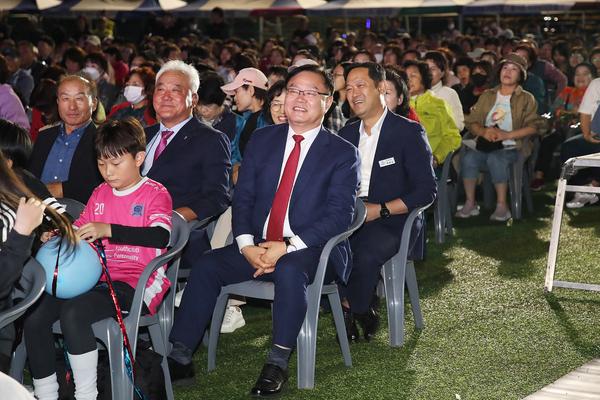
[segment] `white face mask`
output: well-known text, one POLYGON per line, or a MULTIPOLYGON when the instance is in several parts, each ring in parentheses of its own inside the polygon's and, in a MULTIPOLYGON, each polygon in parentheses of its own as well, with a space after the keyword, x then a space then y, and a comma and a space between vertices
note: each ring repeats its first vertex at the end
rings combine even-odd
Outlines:
POLYGON ((81 71, 83 72, 90 77, 93 81, 97 81, 100 77, 100 72, 97 68, 93 67, 86 67, 81 71))
POLYGON ((374 56, 376 60, 377 63, 381 63, 383 59, 383 54, 381 53, 375 53, 374 56))
POLYGON ((133 86, 129 85, 124 88, 124 95, 127 101, 132 104, 137 104, 145 99, 147 97, 142 93, 143 89, 144 88, 137 86, 133 86))

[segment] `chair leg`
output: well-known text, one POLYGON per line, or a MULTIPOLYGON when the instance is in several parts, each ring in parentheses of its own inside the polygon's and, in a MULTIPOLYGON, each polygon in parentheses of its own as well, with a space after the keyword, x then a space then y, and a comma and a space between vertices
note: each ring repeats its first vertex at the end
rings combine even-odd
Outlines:
POLYGON ((161 366, 163 371, 167 400, 174 400, 174 396, 173 392, 171 379, 167 360, 168 350, 166 346, 165 339, 163 335, 162 328, 158 325, 152 325, 148 326, 150 334, 153 350, 162 356, 161 366))
POLYGON ((23 338, 20 344, 16 348, 12 356, 9 373, 10 377, 21 383, 23 382, 23 369, 24 371, 27 356, 26 351, 25 343, 25 339, 23 338))
POLYGON ((306 315, 302 326, 297 338, 297 376, 299 389, 310 389, 314 388, 315 365, 316 359, 316 334, 317 330, 320 300, 320 291, 314 291, 309 287, 307 296, 308 300, 308 305, 306 315))
POLYGON ((444 212, 443 208, 444 208, 443 202, 439 196, 434 205, 434 218, 435 232, 436 242, 439 244, 444 243, 444 239, 445 234, 444 229, 445 229, 444 216, 444 212))
POLYGON ((216 368, 216 351, 218 343, 220 331, 228 299, 228 294, 221 294, 218 298, 215 307, 212 318, 211 324, 209 328, 210 331, 208 341, 208 371, 210 372, 216 368))
POLYGON ((530 214, 534 212, 534 208, 533 204, 532 193, 530 186, 531 182, 531 177, 533 173, 527 169, 523 174, 522 191, 527 209, 530 214))
POLYGON ((337 334, 340 346, 344 360, 344 364, 348 367, 352 367, 352 361, 349 344, 347 336, 347 333, 344 321, 342 308, 341 303, 338 292, 337 291, 328 295, 329 302, 334 319, 337 334))
POLYGON ((392 259, 385 263, 383 267, 384 273, 384 282, 386 294, 386 299, 388 315, 388 320, 390 340, 391 347, 402 347, 404 340, 404 299, 405 277, 406 267, 405 263, 401 262, 400 258, 397 254, 392 259))
POLYGON ((414 261, 408 260, 406 267, 406 282, 410 299, 411 305, 412 310, 416 328, 423 329, 424 325, 423 317, 421 312, 419 296, 418 287, 416 276, 416 272, 414 266, 414 261))
POLYGON ((452 203, 455 195, 456 189, 453 185, 448 187, 446 197, 447 195, 446 204, 446 210, 445 225, 444 230, 445 228, 445 234, 450 235, 448 236, 453 236, 453 222, 452 220, 454 212, 452 203))
MULTIPOLYGON (((109 324, 107 330, 104 343, 106 347, 109 357, 109 362, 111 374, 112 399, 116 400, 132 398, 133 394, 133 386, 126 369, 124 361, 124 351, 122 335, 119 327, 116 321, 113 321, 113 323, 109 324)), ((135 348, 131 350, 135 352, 135 348)))
POLYGON ((523 167, 522 163, 517 161, 510 166, 509 185, 511 200, 512 215, 514 219, 522 219, 522 177, 523 167))

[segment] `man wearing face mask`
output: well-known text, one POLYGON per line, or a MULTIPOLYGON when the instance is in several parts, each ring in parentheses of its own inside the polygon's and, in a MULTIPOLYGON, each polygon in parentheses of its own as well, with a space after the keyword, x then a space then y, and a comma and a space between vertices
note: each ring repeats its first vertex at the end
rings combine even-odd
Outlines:
POLYGON ((123 92, 126 101, 116 105, 112 108, 107 118, 112 119, 120 120, 126 117, 132 117, 136 119, 145 127, 151 126, 157 123, 155 111, 153 105, 152 97, 154 89, 155 74, 150 67, 132 68, 126 79, 126 85, 123 92))
POLYGON ((105 110, 110 110, 114 104, 119 94, 119 88, 108 81, 108 62, 102 53, 96 52, 94 53, 89 53, 85 59, 85 66, 82 71, 85 75, 95 82, 98 93, 98 100, 103 106, 105 110))

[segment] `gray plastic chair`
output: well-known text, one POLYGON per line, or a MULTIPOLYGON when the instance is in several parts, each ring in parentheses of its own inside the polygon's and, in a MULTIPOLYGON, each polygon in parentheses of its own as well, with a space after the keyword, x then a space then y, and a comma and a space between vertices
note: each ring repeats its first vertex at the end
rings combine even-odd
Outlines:
MULTIPOLYGON (((307 288, 307 294, 308 306, 306 316, 297 339, 297 364, 298 388, 305 389, 314 388, 317 329, 321 295, 327 295, 329 300, 345 365, 350 368, 352 364, 350 351, 337 284, 324 284, 324 278, 330 254, 333 248, 347 238, 364 223, 366 215, 366 209, 361 200, 357 198, 354 220, 351 226, 347 231, 332 238, 328 241, 322 251, 314 281, 307 288)), ((232 294, 261 299, 274 300, 274 284, 270 282, 254 281, 247 281, 223 287, 217 301, 213 314, 208 342, 208 372, 216 369, 216 350, 221 326, 228 299, 232 294)))
POLYGON ((84 209, 86 205, 76 200, 68 198, 60 198, 56 200, 64 206, 68 214, 72 216, 76 220, 80 216, 84 209))
POLYGON ((400 248, 397 254, 384 264, 382 270, 388 317, 390 346, 395 347, 401 347, 404 342, 404 298, 405 282, 407 286, 416 327, 422 329, 424 324, 419 301, 418 287, 416 278, 416 274, 413 261, 408 259, 408 255, 412 226, 418 215, 424 212, 431 204, 418 208, 410 212, 404 226, 401 241, 400 248))
POLYGON ((446 234, 447 235, 453 236, 452 213, 452 193, 455 183, 449 182, 449 174, 453 156, 455 153, 454 151, 448 154, 443 164, 441 178, 437 181, 438 187, 438 191, 434 208, 434 219, 436 242, 439 243, 444 243, 446 234))
MULTIPOLYGON (((171 241, 168 251, 162 255, 155 258, 146 266, 138 281, 131 307, 128 313, 124 315, 124 321, 133 352, 135 357, 138 332, 140 327, 147 327, 151 338, 153 350, 163 357, 162 366, 168 400, 174 399, 167 359, 169 347, 168 337, 173 323, 175 288, 179 266, 181 252, 189 237, 189 226, 182 216, 174 211, 172 220, 173 225, 171 236, 171 241), (155 315, 142 315, 143 302, 147 280, 161 265, 170 264, 166 274, 172 285, 155 315)), ((112 400, 131 399, 133 395, 133 387, 127 373, 124 361, 123 337, 116 319, 109 318, 97 322, 92 325, 95 337, 102 342, 107 349, 111 373, 112 395, 112 400)), ((10 375, 21 383, 26 354, 23 340, 15 352, 11 368, 10 375)), ((54 334, 61 334, 59 321, 53 327, 54 334)))
MULTIPOLYGON (((194 220, 187 223, 190 233, 195 230, 199 230, 206 229, 209 238, 212 236, 218 215, 214 216, 207 217, 201 220, 194 220)), ((177 287, 180 291, 189 277, 191 271, 191 267, 187 269, 182 269, 179 271, 178 278, 177 287)))
POLYGON ((19 282, 20 288, 13 291, 13 299, 21 298, 18 303, 0 313, 0 330, 13 322, 24 314, 28 308, 36 302, 43 293, 46 283, 45 272, 43 268, 34 258, 30 258, 24 267, 19 282))

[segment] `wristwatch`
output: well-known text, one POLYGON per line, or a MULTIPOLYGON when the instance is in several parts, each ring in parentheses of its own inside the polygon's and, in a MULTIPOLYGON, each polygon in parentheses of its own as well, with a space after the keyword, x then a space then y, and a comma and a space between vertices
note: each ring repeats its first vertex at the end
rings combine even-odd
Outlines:
POLYGON ((385 202, 381 202, 380 204, 381 208, 380 212, 380 216, 382 219, 386 219, 390 217, 391 215, 390 210, 386 207, 386 203, 385 202))
POLYGON ((297 250, 296 246, 292 244, 289 238, 284 238, 284 242, 286 246, 286 253, 289 253, 297 250))

